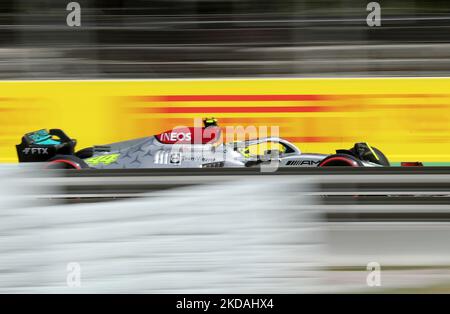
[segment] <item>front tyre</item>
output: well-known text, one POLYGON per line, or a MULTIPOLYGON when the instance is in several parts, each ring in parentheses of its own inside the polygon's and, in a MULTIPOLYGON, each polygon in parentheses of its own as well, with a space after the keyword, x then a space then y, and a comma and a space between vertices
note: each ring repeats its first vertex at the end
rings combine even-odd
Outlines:
POLYGON ((378 149, 376 147, 372 147, 372 149, 376 154, 378 158, 378 160, 374 161, 374 162, 383 166, 388 167, 390 166, 390 163, 386 156, 378 149))
POLYGON ((358 159, 350 155, 344 154, 336 154, 328 156, 319 163, 318 167, 362 167, 364 166, 362 162, 358 159))

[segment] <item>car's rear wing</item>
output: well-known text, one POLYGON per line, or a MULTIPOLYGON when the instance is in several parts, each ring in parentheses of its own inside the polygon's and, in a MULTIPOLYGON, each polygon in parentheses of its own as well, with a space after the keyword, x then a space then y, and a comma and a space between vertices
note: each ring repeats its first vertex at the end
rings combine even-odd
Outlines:
POLYGON ((50 129, 50 131, 43 129, 27 133, 22 138, 21 143, 16 146, 19 162, 41 162, 46 161, 58 154, 65 155, 73 155, 76 143, 76 140, 69 138, 61 129, 50 129))

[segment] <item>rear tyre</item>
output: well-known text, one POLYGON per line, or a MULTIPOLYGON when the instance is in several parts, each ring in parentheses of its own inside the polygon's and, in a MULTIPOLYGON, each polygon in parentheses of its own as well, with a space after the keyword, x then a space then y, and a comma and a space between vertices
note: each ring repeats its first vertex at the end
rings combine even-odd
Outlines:
POLYGON ((362 162, 358 159, 350 155, 344 154, 336 154, 328 156, 319 163, 318 167, 362 167, 364 166, 362 162))
POLYGON ((77 169, 77 170, 90 168, 89 167, 83 160, 78 157, 70 155, 56 155, 56 156, 50 159, 45 168, 48 169, 77 169))

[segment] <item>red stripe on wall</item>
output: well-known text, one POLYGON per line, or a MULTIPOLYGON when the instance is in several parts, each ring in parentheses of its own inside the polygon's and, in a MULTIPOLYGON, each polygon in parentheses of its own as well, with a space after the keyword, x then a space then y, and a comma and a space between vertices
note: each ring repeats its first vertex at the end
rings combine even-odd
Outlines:
POLYGON ((450 94, 352 94, 330 95, 306 94, 287 94, 275 95, 270 95, 156 95, 152 96, 148 95, 136 96, 131 96, 131 100, 146 102, 197 102, 242 101, 315 101, 338 100, 365 99, 392 98, 438 98, 449 97, 450 94))
POLYGON ((270 107, 158 107, 136 108, 137 113, 168 113, 172 114, 183 113, 252 113, 293 112, 323 112, 336 111, 340 109, 338 107, 324 106, 274 106, 270 107))
POLYGON ((327 95, 163 95, 159 96, 137 96, 132 98, 139 101, 175 102, 200 102, 223 101, 321 101, 326 100, 335 99, 335 96, 327 95))
POLYGON ((307 143, 326 142, 335 142, 352 141, 352 139, 340 137, 334 137, 326 136, 320 137, 282 137, 291 142, 303 143, 307 143))

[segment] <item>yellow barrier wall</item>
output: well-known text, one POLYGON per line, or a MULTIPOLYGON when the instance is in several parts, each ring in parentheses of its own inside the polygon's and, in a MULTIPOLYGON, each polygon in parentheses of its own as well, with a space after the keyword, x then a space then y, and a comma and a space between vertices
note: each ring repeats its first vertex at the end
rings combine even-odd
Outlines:
POLYGON ((195 117, 215 116, 222 126, 239 125, 246 126, 279 125, 281 136, 296 143, 302 151, 332 153, 337 148, 350 148, 354 142, 365 141, 380 149, 393 161, 450 162, 450 78, 381 78, 377 79, 288 79, 214 80, 104 81, 34 81, 0 82, 0 162, 17 162, 15 147, 24 133, 42 128, 62 128, 70 136, 78 140, 78 149, 88 146, 156 134, 178 125, 191 126, 195 117))

